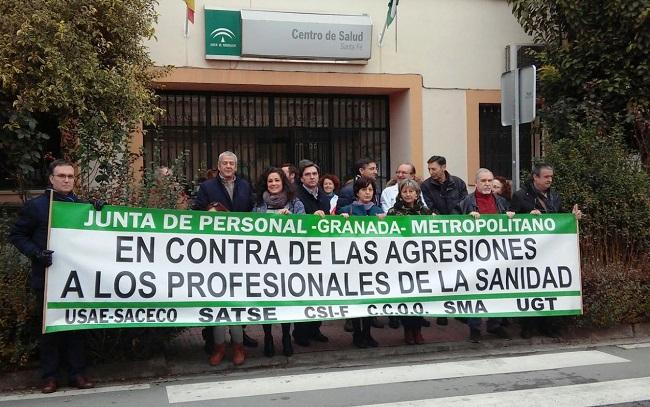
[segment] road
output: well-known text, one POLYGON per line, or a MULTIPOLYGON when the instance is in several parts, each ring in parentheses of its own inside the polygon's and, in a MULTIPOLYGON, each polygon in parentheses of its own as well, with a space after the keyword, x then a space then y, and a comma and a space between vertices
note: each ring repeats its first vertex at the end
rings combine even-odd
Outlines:
POLYGON ((48 395, 37 393, 0 395, 0 407, 17 406, 126 406, 149 407, 167 406, 188 407, 208 406, 225 407, 264 406, 303 407, 307 406, 356 407, 396 406, 400 407, 533 406, 575 407, 584 406, 650 406, 650 343, 585 347, 560 347, 537 351, 521 349, 501 354, 456 355, 446 359, 431 359, 431 355, 423 354, 420 360, 393 360, 362 367, 335 367, 256 370, 155 382, 113 386, 106 385, 93 390, 67 390, 48 395))

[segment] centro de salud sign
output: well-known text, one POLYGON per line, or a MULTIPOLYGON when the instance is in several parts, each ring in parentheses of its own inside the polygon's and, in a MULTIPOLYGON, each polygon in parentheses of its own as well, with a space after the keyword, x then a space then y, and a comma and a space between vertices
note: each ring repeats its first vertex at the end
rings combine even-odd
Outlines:
POLYGON ((343 15, 247 10, 238 11, 209 9, 205 8, 206 59, 235 59, 260 58, 294 60, 339 61, 357 61, 364 62, 370 59, 372 46, 372 21, 368 15, 343 15))

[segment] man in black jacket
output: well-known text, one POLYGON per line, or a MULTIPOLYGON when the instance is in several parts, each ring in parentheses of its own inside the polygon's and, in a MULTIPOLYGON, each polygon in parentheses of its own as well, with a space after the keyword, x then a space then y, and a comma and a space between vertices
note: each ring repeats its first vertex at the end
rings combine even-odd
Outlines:
POLYGON ((430 177, 422 183, 421 188, 427 207, 437 214, 442 214, 446 215, 454 213, 456 207, 468 194, 465 182, 461 179, 448 173, 446 169, 446 161, 445 157, 439 156, 433 156, 427 161, 430 177))
MULTIPOLYGON (((301 185, 298 186, 296 195, 301 200, 304 205, 306 214, 313 214, 323 216, 330 211, 330 199, 320 190, 319 186, 320 168, 314 162, 307 160, 302 160, 298 172, 300 179, 301 185)), ((320 331, 321 321, 315 321, 313 322, 303 322, 294 324, 293 336, 296 343, 301 346, 309 346, 311 340, 322 342, 328 342, 328 338, 320 331)))
MULTIPOLYGON (((517 213, 529 213, 535 215, 564 212, 562 206, 559 194, 551 188, 554 175, 553 167, 544 163, 539 163, 534 166, 532 174, 532 179, 519 190, 514 193, 511 203, 511 210, 517 213)), ((536 328, 543 335, 551 337, 560 337, 559 329, 555 323, 553 318, 547 317, 528 317, 522 319, 521 325, 522 327, 521 336, 526 339, 532 337, 536 328)), ((573 204, 572 212, 578 220, 582 217, 582 213, 579 209, 577 204, 573 204)))
MULTIPOLYGON (((421 184, 421 192, 427 206, 434 214, 441 214, 446 215, 453 214, 456 207, 468 194, 465 182, 461 179, 448 173, 446 169, 446 161, 445 157, 433 155, 427 162, 430 177, 421 184)), ((440 316, 437 320, 437 325, 447 325, 447 318, 440 316)))
MULTIPOLYGON (((49 181, 52 188, 46 190, 44 194, 25 203, 15 225, 10 232, 9 240, 21 253, 30 258, 32 263, 30 286, 37 300, 37 309, 41 318, 43 309, 45 278, 45 271, 53 262, 53 251, 47 249, 48 227, 49 219, 50 199, 65 202, 80 202, 79 198, 73 193, 75 173, 72 164, 63 160, 55 160, 49 166, 49 181)), ((39 342, 40 365, 43 381, 42 393, 51 393, 57 391, 57 382, 56 378, 61 358, 64 357, 68 365, 69 381, 72 386, 82 389, 87 389, 95 386, 84 377, 85 363, 83 331, 65 331, 40 335, 39 342)))

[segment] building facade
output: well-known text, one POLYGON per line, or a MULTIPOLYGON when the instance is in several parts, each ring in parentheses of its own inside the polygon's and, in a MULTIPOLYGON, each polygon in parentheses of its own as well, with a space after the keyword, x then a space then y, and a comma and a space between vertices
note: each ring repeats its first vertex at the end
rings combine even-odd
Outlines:
MULTIPOLYGON (((217 154, 226 149, 235 151, 240 157, 240 172, 253 178, 266 166, 307 158, 319 162, 325 171, 349 177, 351 164, 359 157, 369 156, 379 161, 381 179, 388 179, 399 162, 414 162, 419 174, 426 176, 426 161, 432 154, 447 156, 449 171, 471 182, 474 171, 482 165, 494 165, 495 157, 509 157, 508 128, 499 128, 500 76, 505 69, 505 46, 531 42, 516 21, 504 0, 404 0, 400 2, 396 19, 386 32, 382 47, 377 43, 386 19, 387 2, 375 0, 344 1, 262 0, 196 0, 194 22, 185 27, 185 4, 180 1, 160 2, 156 38, 147 44, 156 64, 173 66, 170 74, 156 82, 162 108, 166 111, 156 129, 146 133, 140 141, 150 154, 159 153, 163 161, 172 159, 183 151, 189 152, 187 176, 195 179, 203 169, 215 167, 217 154), (319 49, 328 31, 336 32, 349 16, 364 16, 371 26, 371 33, 361 33, 370 58, 350 61, 336 56, 336 50, 319 49), (214 59, 209 53, 210 35, 223 45, 238 35, 244 36, 243 52, 228 59, 214 59), (213 11, 239 11, 243 24, 242 32, 224 32, 211 21, 213 11), (285 43, 274 42, 273 29, 291 25, 294 12, 303 19, 285 43), (323 58, 301 54, 324 52, 323 58), (261 11, 287 12, 265 14, 261 11), (322 30, 320 42, 316 36, 322 30)), ((509 170, 509 161, 502 168, 509 170)))

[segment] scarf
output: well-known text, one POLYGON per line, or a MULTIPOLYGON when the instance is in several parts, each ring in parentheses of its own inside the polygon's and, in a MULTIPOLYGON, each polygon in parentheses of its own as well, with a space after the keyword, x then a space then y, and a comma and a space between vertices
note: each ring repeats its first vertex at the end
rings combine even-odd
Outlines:
POLYGON ((370 208, 374 206, 375 205, 374 202, 363 203, 357 200, 356 200, 351 204, 354 206, 363 206, 366 212, 370 210, 370 208))
POLYGON ((262 197, 264 202, 267 206, 267 208, 272 209, 280 209, 285 207, 287 203, 288 199, 286 192, 283 191, 277 194, 271 194, 267 191, 265 191, 262 197))

